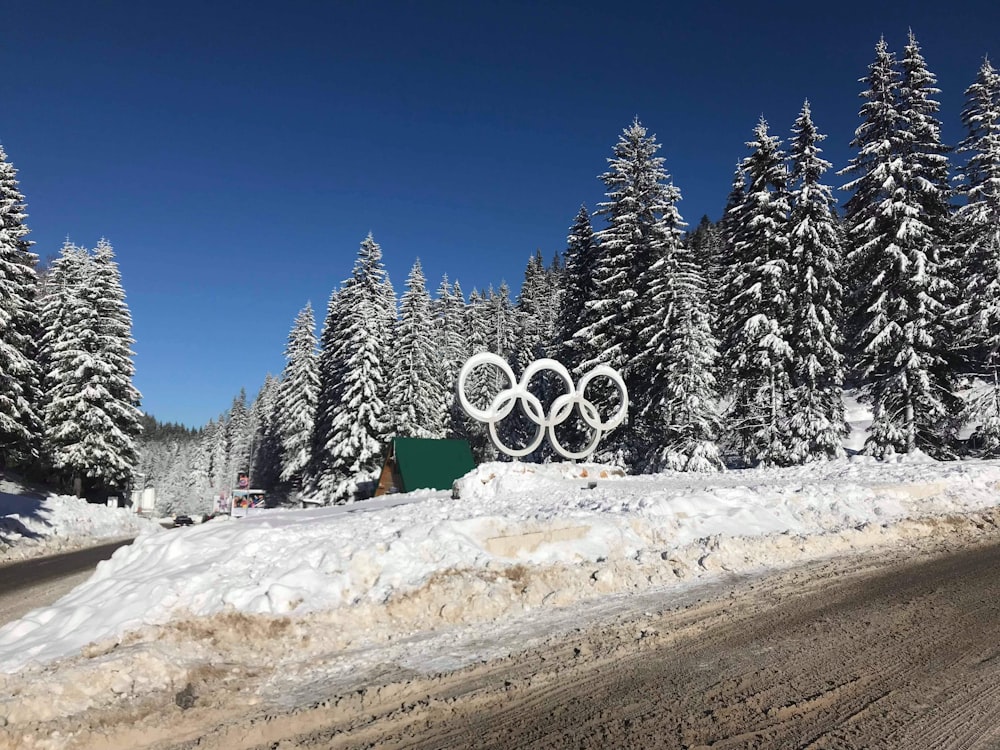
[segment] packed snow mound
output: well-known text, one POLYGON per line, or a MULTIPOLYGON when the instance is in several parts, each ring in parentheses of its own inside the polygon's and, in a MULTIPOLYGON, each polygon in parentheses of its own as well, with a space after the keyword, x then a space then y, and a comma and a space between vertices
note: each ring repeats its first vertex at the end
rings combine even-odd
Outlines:
POLYGON ((0 628, 0 672, 12 672, 86 650, 105 651, 126 638, 155 641, 161 636, 135 634, 153 627, 230 616, 293 618, 322 629, 324 647, 342 649, 452 623, 484 622, 540 607, 563 606, 602 594, 633 591, 727 573, 748 572, 905 538, 905 521, 985 510, 999 504, 1000 463, 988 461, 941 463, 917 456, 884 463, 865 457, 784 469, 758 469, 709 475, 677 473, 628 477, 598 466, 487 463, 456 482, 458 500, 449 492, 424 491, 345 506, 276 512, 143 536, 99 565, 93 577, 59 602, 0 628))
POLYGON ((73 496, 49 495, 33 491, 20 481, 10 477, 0 478, 0 563, 29 558, 87 546, 108 540, 137 537, 141 534, 161 532, 163 528, 154 521, 140 517, 126 509, 94 504, 73 496))

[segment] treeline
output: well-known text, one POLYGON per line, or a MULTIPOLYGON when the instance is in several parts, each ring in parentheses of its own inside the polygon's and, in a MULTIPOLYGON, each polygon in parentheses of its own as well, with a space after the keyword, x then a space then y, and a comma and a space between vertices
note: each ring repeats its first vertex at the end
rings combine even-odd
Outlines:
MULTIPOLYGON (((855 387, 874 413, 864 452, 878 458, 920 450, 946 460, 964 450, 956 435, 970 419, 981 424, 976 443, 986 455, 1000 455, 1000 396, 995 375, 1000 341, 1000 75, 986 60, 969 90, 961 116, 967 135, 954 151, 941 142, 936 82, 912 33, 900 58, 881 40, 865 77, 860 122, 842 184, 833 186, 808 101, 803 106, 786 144, 760 120, 737 167, 723 216, 687 232, 677 208, 680 192, 668 177, 657 141, 637 120, 624 129, 601 176, 606 196, 592 214, 584 205, 571 225, 566 250, 549 265, 533 254, 516 301, 505 286, 468 295, 445 277, 432 300, 419 261, 413 266, 398 304, 373 237, 362 241, 352 275, 331 294, 319 338, 309 304, 298 315, 289 336, 284 373, 268 381, 250 408, 242 395, 197 441, 209 487, 223 486, 238 468, 251 467, 257 486, 302 489, 304 495, 325 503, 355 498, 376 473, 391 435, 469 437, 480 459, 494 457, 483 428, 456 409, 454 386, 460 365, 474 352, 494 351, 520 369, 539 356, 554 356, 578 377, 600 363, 621 371, 630 393, 630 420, 602 442, 597 459, 618 461, 636 472, 798 464, 843 456, 844 387, 855 387), (958 397, 963 383, 987 374, 989 386, 974 403, 958 397), (834 186, 850 193, 842 214, 838 208, 834 186)), ((468 394, 482 404, 507 384, 483 368, 468 383, 468 394)), ((608 414, 615 398, 595 387, 592 400, 608 414)), ((523 439, 532 426, 511 419, 507 437, 523 439)))
POLYGON ((131 321, 113 248, 104 238, 91 250, 66 242, 59 255, 48 268, 40 270, 28 236, 24 198, 19 189, 16 171, 0 146, 0 468, 10 468, 90 497, 102 498, 112 493, 120 496, 129 489, 138 459, 137 439, 140 429, 139 393, 131 383, 134 375, 131 321))

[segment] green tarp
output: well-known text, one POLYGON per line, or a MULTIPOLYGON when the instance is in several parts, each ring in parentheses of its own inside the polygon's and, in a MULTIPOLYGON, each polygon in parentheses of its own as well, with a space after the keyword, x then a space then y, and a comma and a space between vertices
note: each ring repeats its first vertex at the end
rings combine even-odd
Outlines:
POLYGON ((393 438, 391 461, 394 457, 398 474, 397 478, 401 485, 397 489, 403 493, 419 489, 429 489, 446 490, 451 489, 453 482, 475 468, 475 464, 468 441, 455 439, 393 438))

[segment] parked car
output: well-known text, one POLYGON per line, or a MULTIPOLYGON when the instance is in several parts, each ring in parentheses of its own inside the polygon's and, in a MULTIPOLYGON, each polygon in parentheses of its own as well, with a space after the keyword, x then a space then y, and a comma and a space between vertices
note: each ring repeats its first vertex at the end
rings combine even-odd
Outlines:
POLYGON ((174 526, 183 526, 192 525, 194 522, 190 516, 186 515, 179 515, 174 518, 174 526))

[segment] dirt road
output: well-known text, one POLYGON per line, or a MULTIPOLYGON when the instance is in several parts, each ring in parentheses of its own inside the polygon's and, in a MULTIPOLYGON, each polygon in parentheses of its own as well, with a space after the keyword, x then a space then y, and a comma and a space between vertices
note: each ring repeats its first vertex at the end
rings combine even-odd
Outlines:
MULTIPOLYGON (((763 578, 736 580, 680 598, 676 592, 635 596, 615 618, 528 647, 523 653, 427 677, 389 665, 379 674, 361 674, 349 689, 314 683, 282 705, 261 686, 274 684, 272 676, 259 675, 258 688, 247 689, 248 673, 228 685, 212 674, 156 707, 148 705, 130 716, 102 714, 75 726, 59 725, 72 747, 103 748, 412 748, 1000 748, 1000 542, 989 528, 977 538, 991 541, 971 547, 955 543, 816 563, 763 578), (259 696, 257 706, 237 702, 235 686, 259 696)), ((35 727, 49 736, 57 725, 35 727)))

